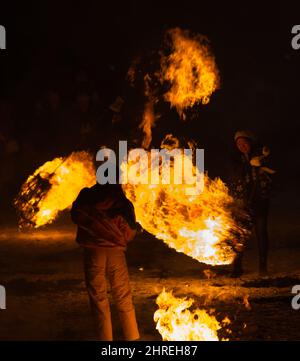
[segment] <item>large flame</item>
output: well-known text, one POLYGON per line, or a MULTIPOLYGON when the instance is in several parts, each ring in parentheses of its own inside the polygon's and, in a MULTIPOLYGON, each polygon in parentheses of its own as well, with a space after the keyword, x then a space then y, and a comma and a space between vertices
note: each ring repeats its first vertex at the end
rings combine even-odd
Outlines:
POLYGON ((179 28, 175 28, 168 31, 171 42, 171 53, 168 55, 163 55, 161 62, 161 82, 168 81, 170 85, 169 89, 165 94, 165 100, 170 102, 171 106, 176 108, 179 114, 184 118, 184 110, 189 107, 193 107, 197 103, 207 104, 212 94, 219 86, 219 74, 214 57, 210 50, 208 43, 205 37, 199 35, 191 36, 190 33, 179 28))
POLYGON ((95 172, 92 157, 88 152, 82 151, 78 152, 74 152, 66 158, 59 157, 45 163, 34 172, 26 181, 22 186, 19 194, 15 201, 15 205, 20 213, 20 218, 19 223, 21 227, 26 226, 30 226, 36 228, 52 222, 57 217, 58 213, 70 207, 82 188, 92 186, 95 182, 95 172))
MULTIPOLYGON (((123 185, 126 196, 134 205, 137 220, 145 230, 162 240, 170 247, 191 257, 201 262, 212 265, 231 264, 236 254, 234 249, 237 242, 236 232, 240 230, 232 216, 231 210, 233 201, 225 184, 219 179, 211 180, 207 175, 200 174, 198 169, 193 164, 191 158, 181 154, 182 159, 176 164, 176 155, 173 162, 164 161, 159 153, 155 158, 151 152, 147 152, 148 157, 136 161, 132 160, 127 163, 127 170, 129 183, 123 185), (199 181, 202 177, 204 185, 203 191, 199 194, 190 195, 191 185, 195 179, 199 181), (175 180, 183 169, 177 165, 182 161, 185 170, 182 184, 176 184, 175 180), (159 181, 155 180, 157 184, 151 183, 153 174, 159 175, 159 181), (171 173, 171 177, 167 180, 167 176, 171 173), (150 180, 148 184, 144 184, 146 180, 150 180), (169 164, 172 171, 168 172, 169 164), (132 180, 137 181, 132 184, 132 180)), ((126 165, 122 164, 122 171, 126 165)))
POLYGON ((196 309, 191 312, 189 309, 195 301, 193 299, 181 298, 176 297, 170 292, 163 290, 157 298, 156 302, 159 308, 154 314, 154 321, 157 323, 156 328, 161 335, 164 341, 218 341, 219 339, 217 332, 221 327, 221 325, 213 315, 209 315, 205 310, 196 309))

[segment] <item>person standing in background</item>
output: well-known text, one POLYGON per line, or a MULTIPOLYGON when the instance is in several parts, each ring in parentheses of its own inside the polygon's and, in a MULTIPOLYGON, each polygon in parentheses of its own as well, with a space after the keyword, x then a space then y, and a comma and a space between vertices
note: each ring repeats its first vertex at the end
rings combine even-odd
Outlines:
MULTIPOLYGON (((234 197, 250 215, 258 245, 259 255, 259 271, 260 275, 267 275, 268 271, 268 252, 269 248, 268 225, 269 206, 270 202, 271 176, 276 172, 269 168, 266 163, 270 152, 269 147, 259 145, 256 138, 252 132, 245 130, 240 130, 235 133, 234 138, 235 145, 239 155, 233 167, 233 173, 231 179, 231 192, 234 197)), ((242 259, 242 252, 239 252, 235 260, 233 266, 233 277, 239 277, 243 274, 242 259)))

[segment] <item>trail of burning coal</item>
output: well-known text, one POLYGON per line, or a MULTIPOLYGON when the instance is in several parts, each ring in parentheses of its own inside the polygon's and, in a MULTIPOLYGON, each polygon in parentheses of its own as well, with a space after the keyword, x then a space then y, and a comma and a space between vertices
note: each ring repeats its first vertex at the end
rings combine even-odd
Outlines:
POLYGON ((123 171, 127 169, 129 183, 122 185, 127 197, 134 205, 137 220, 145 230, 162 240, 170 247, 191 257, 201 262, 212 265, 231 264, 236 254, 235 248, 239 246, 239 236, 244 230, 235 222, 232 212, 234 201, 230 195, 227 186, 219 179, 211 180, 207 175, 200 174, 198 168, 194 166, 191 158, 181 153, 174 156, 174 162, 167 161, 172 151, 167 151, 165 158, 158 154, 154 157, 152 152, 148 152, 148 157, 131 162, 121 167, 123 171), (196 181, 200 184, 202 178, 204 185, 203 191, 199 194, 190 195, 189 189, 196 181), (145 184, 150 176, 156 175, 156 181, 145 184), (176 184, 177 180, 182 180, 181 184, 176 184))
POLYGON ((165 100, 171 103, 171 107, 175 107, 183 120, 185 116, 184 111, 188 108, 192 107, 197 103, 207 104, 212 94, 220 85, 219 74, 214 57, 210 50, 207 39, 203 36, 199 35, 192 35, 189 31, 185 31, 179 28, 169 29, 167 33, 170 42, 171 52, 169 55, 163 55, 161 59, 161 67, 160 78, 161 82, 169 82, 169 89, 164 95, 165 100))
POLYGON ((92 186, 95 182, 95 172, 92 157, 88 152, 81 151, 79 152, 74 152, 69 156, 65 158, 60 157, 47 162, 40 167, 26 180, 14 202, 19 214, 19 228, 30 227, 36 228, 52 222, 57 217, 58 213, 70 207, 82 188, 92 186))
MULTIPOLYGON (((175 107, 182 120, 186 118, 186 111, 197 104, 207 104, 210 100, 212 94, 220 85, 219 73, 214 56, 211 51, 207 38, 199 34, 193 34, 189 31, 178 28, 173 28, 166 32, 165 40, 160 51, 160 62, 158 69, 144 69, 143 81, 144 85, 144 94, 146 98, 145 107, 142 121, 140 127, 144 133, 144 139, 142 143, 143 148, 148 149, 152 138, 152 128, 155 124, 158 117, 155 111, 155 105, 161 100, 169 102, 171 107, 175 107)), ((136 79, 138 73, 143 73, 142 69, 137 70, 142 59, 135 59, 128 71, 127 78, 131 86, 135 86, 136 79)))
POLYGON ((161 335, 164 341, 218 341, 219 339, 217 331, 229 324, 230 322, 226 317, 220 324, 213 315, 211 315, 204 310, 197 309, 192 311, 188 309, 193 305, 194 301, 193 299, 181 298, 176 297, 170 292, 163 290, 157 298, 156 302, 159 308, 154 315, 154 321, 157 323, 156 328, 161 335))

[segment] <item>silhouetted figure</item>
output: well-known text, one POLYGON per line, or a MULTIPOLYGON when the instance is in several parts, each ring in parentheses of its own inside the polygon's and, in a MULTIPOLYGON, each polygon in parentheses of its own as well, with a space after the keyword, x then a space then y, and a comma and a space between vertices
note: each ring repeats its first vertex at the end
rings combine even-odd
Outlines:
MULTIPOLYGON (((256 140, 254 135, 248 131, 237 131, 234 137, 235 144, 239 154, 237 159, 233 167, 233 171, 231 183, 231 190, 235 199, 240 202, 244 209, 250 214, 258 244, 259 252, 259 271, 261 275, 267 275, 268 245, 269 244, 267 227, 268 223, 269 203, 271 184, 271 175, 275 172, 266 166, 266 160, 270 152, 268 148, 259 145, 256 140)), ((242 263, 242 253, 239 253, 234 262, 233 276, 238 277, 243 274, 242 263)))
POLYGON ((120 185, 101 185, 97 184, 92 187, 83 189, 73 204, 71 212, 72 220, 78 225, 77 241, 84 249, 84 263, 86 283, 96 327, 98 340, 111 341, 113 338, 110 308, 106 287, 106 275, 109 279, 112 292, 119 314, 125 340, 135 340, 139 338, 138 328, 130 289, 129 278, 125 256, 126 244, 135 237, 137 226, 133 206, 125 196, 120 185))

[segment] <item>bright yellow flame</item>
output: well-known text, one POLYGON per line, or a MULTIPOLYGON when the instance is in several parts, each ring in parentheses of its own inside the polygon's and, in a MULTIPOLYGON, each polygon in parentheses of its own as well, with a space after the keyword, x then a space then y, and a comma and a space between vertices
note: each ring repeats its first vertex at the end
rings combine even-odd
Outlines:
POLYGON ((36 228, 52 222, 57 217, 58 213, 70 207, 82 188, 92 186, 95 182, 95 171, 91 155, 84 151, 74 152, 65 159, 60 157, 47 162, 40 167, 30 176, 22 186, 19 195, 14 202, 20 213, 20 226, 25 225, 30 225, 36 228))
MULTIPOLYGON (((190 157, 186 157, 182 154, 183 169, 189 170, 190 176, 185 178, 186 171, 181 179, 183 184, 176 184, 175 180, 180 178, 181 167, 176 162, 177 156, 174 157, 174 162, 158 161, 159 154, 156 158, 151 158, 148 151, 148 158, 140 159, 135 162, 128 163, 127 168, 128 179, 130 183, 124 184, 123 188, 127 197, 134 205, 137 220, 145 230, 162 240, 170 247, 191 257, 201 262, 212 265, 231 264, 236 254, 232 246, 237 242, 233 232, 239 229, 232 218, 231 207, 233 201, 225 184, 219 179, 212 180, 206 175, 200 174, 198 170, 193 164, 190 157), (204 185, 204 189, 199 195, 189 195, 190 188, 193 180, 198 180, 202 177, 204 185), (159 176, 154 183, 152 178, 155 174, 159 176), (139 179, 136 184, 132 184, 133 179, 139 179), (172 171, 168 171, 170 163, 172 171)), ((125 171, 124 163, 121 170, 125 171)))
POLYGON ((213 54, 212 54, 205 38, 199 35, 191 36, 190 33, 179 28, 175 28, 168 31, 171 41, 171 54, 167 56, 162 56, 161 63, 161 82, 167 81, 170 85, 170 89, 165 94, 165 100, 171 103, 171 107, 175 107, 180 115, 184 118, 184 110, 189 107, 193 106, 197 103, 207 104, 213 92, 218 88, 220 82, 218 69, 213 54))
POLYGON ((209 315, 205 310, 198 309, 191 311, 189 309, 195 301, 193 299, 181 298, 176 297, 170 292, 163 290, 157 298, 156 302, 159 308, 154 314, 154 321, 157 323, 156 328, 161 335, 164 341, 218 341, 219 339, 217 332, 222 327, 213 315, 209 315))

